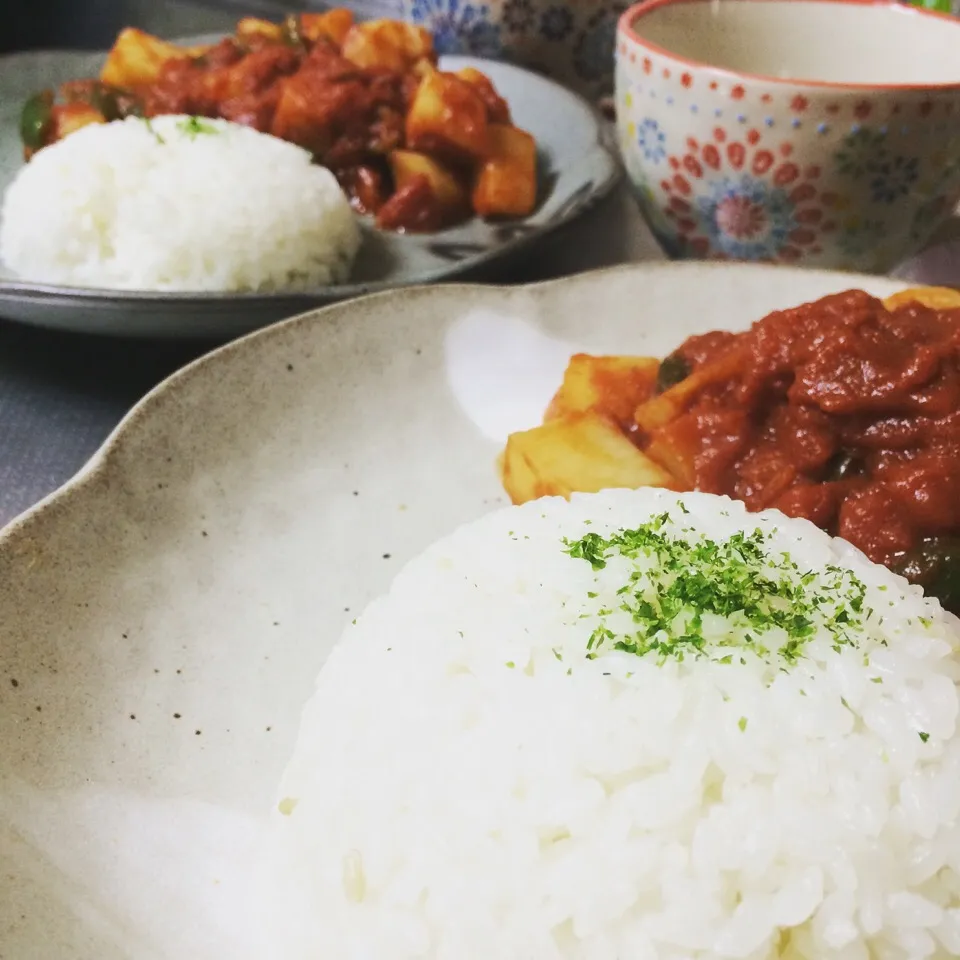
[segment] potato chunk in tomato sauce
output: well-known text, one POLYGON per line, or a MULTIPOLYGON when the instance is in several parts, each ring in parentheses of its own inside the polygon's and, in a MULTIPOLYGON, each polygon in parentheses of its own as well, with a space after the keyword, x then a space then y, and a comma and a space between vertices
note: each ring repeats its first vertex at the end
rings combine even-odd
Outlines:
POLYGON ((544 415, 545 427, 511 437, 503 463, 516 467, 512 478, 504 468, 504 484, 515 503, 537 496, 594 490, 603 470, 566 434, 544 429, 573 415, 601 417, 609 430, 613 425, 664 477, 646 468, 643 483, 729 495, 756 511, 773 507, 849 540, 873 560, 889 566, 940 599, 947 609, 960 614, 960 291, 922 287, 882 302, 857 289, 768 315, 741 334, 718 330, 689 338, 667 358, 573 356, 560 389, 544 415), (535 481, 525 482, 516 454, 536 439, 535 481))
POLYGON ((335 8, 315 13, 290 14, 278 23, 254 17, 241 18, 233 35, 211 45, 184 48, 130 28, 120 33, 98 80, 71 81, 31 97, 23 107, 20 126, 25 159, 82 126, 135 116, 148 119, 169 113, 219 118, 254 128, 303 147, 334 173, 356 211, 375 216, 378 227, 399 231, 437 231, 477 215, 484 217, 524 217, 533 210, 537 199, 536 145, 532 136, 512 125, 510 108, 485 73, 469 67, 456 74, 440 72, 431 34, 423 28, 387 18, 355 23, 350 9, 335 8))

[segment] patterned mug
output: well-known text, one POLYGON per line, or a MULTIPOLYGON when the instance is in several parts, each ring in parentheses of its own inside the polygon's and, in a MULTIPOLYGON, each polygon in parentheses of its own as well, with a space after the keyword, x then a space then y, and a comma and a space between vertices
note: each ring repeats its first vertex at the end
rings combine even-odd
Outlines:
POLYGON ((620 21, 617 52, 617 116, 621 149, 631 183, 645 217, 666 251, 673 256, 766 261, 884 273, 924 246, 960 200, 960 19, 896 3, 848 0, 651 0, 630 9, 620 21))
POLYGON ((596 98, 611 93, 613 86, 613 61, 617 21, 628 4, 607 0, 396 0, 401 16, 430 30, 440 53, 459 53, 510 61, 548 75, 589 97, 596 98))

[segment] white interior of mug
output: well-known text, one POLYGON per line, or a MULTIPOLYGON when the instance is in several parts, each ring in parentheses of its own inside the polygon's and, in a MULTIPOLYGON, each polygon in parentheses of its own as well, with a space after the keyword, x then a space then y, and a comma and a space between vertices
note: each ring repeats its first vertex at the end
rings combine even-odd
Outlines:
POLYGON ((631 25, 638 38, 688 60, 737 72, 797 80, 876 85, 930 85, 960 83, 960 19, 931 16, 896 3, 858 3, 839 0, 682 0, 673 3, 653 4, 646 12, 641 8, 631 25))

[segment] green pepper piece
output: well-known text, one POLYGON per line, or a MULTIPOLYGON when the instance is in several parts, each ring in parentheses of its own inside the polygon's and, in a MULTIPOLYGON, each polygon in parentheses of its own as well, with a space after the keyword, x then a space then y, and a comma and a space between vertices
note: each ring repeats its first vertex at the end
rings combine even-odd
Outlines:
POLYGON ((92 99, 92 105, 102 113, 106 120, 111 121, 123 119, 129 116, 142 117, 143 111, 142 104, 134 95, 123 89, 99 84, 94 93, 92 99))
POLYGON ((914 583, 920 584, 928 595, 936 597, 945 609, 955 613, 960 612, 960 538, 947 536, 929 538, 891 564, 892 569, 914 583))
POLYGON ((657 393, 661 393, 685 379, 690 373, 690 366, 680 353, 673 353, 665 358, 659 366, 656 385, 657 393))
POLYGON ((30 97, 25 103, 21 113, 20 122, 20 134, 23 144, 31 151, 39 150, 46 145, 46 138, 52 122, 52 108, 54 100, 54 95, 52 91, 47 90, 30 97))
POLYGON ((120 114, 118 100, 119 92, 111 88, 104 85, 98 85, 94 90, 91 99, 92 104, 109 122, 120 118, 120 114))

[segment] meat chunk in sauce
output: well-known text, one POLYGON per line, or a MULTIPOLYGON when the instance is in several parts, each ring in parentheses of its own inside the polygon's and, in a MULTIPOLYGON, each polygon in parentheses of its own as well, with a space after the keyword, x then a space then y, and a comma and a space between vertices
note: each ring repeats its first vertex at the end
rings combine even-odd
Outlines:
MULTIPOLYGON (((855 544, 872 559, 924 579, 917 558, 943 555, 932 546, 960 536, 960 309, 937 310, 912 302, 891 310, 862 291, 851 291, 792 309, 772 313, 743 334, 710 334, 691 338, 672 356, 694 374, 736 351, 738 375, 705 386, 683 415, 689 436, 690 486, 743 499, 752 509, 775 507, 794 517, 803 517, 855 544)), ((656 433, 644 439, 653 453, 659 440, 656 433)), ((960 559, 960 549, 951 548, 954 559, 960 559)), ((678 437, 682 427, 669 425, 678 437)))
POLYGON ((70 81, 59 88, 60 103, 52 91, 43 91, 25 103, 20 125, 26 159, 81 126, 137 115, 146 119, 171 114, 218 118, 242 124, 300 145, 334 173, 356 210, 377 215, 378 226, 399 231, 436 231, 472 216, 511 217, 528 215, 536 204, 536 149, 519 166, 485 169, 496 159, 494 147, 505 130, 532 143, 532 137, 511 126, 510 109, 485 74, 470 67, 455 73, 440 71, 430 32, 420 27, 386 19, 355 23, 351 10, 339 8, 319 13, 291 14, 280 24, 245 16, 238 24, 235 35, 211 46, 179 47, 135 30, 121 31, 99 80, 70 81), (470 202, 476 180, 492 178, 496 202, 470 202), (408 170, 412 150, 428 167, 423 177, 408 170))

